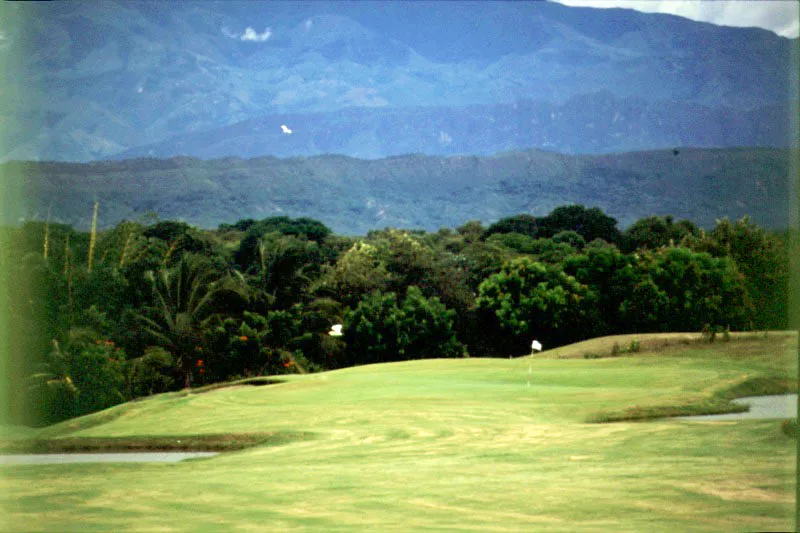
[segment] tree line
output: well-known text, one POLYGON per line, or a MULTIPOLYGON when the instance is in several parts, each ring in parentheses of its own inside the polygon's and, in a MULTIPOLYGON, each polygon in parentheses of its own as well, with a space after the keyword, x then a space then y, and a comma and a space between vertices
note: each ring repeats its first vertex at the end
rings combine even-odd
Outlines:
POLYGON ((524 214, 504 218, 486 227, 479 221, 431 232, 387 228, 359 237, 338 236, 317 219, 280 217, 242 220, 207 231, 178 221, 124 222, 106 231, 79 232, 67 225, 38 221, 2 229, 4 252, 1 256, 9 351, 5 375, 10 377, 8 404, 12 422, 42 425, 99 410, 137 397, 249 376, 312 372, 362 364, 437 357, 509 357, 528 353, 534 337, 549 348, 601 335, 639 332, 785 329, 788 267, 786 236, 760 228, 749 219, 721 220, 708 232, 689 221, 661 215, 641 219, 623 231, 600 209, 574 205, 559 207, 543 218, 524 214), (341 337, 328 335, 333 324, 343 324, 341 337))

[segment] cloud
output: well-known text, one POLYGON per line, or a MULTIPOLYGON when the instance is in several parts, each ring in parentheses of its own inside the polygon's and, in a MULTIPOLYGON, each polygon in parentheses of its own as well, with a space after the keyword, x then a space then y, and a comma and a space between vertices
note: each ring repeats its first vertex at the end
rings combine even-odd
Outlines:
POLYGON ((309 31, 311 28, 313 24, 312 20, 310 19, 309 19, 305 21, 304 26, 306 31, 309 31))
POLYGON ((272 33, 270 28, 266 28, 264 32, 259 34, 253 28, 248 26, 245 30, 244 34, 240 38, 244 41, 260 42, 264 42, 268 40, 272 33))
POLYGON ((272 33, 271 28, 267 27, 263 33, 258 33, 252 27, 248 26, 242 34, 235 33, 226 27, 221 28, 222 33, 227 37, 234 39, 251 42, 265 42, 271 37, 272 33))
POLYGON ((772 31, 784 37, 797 38, 800 31, 800 4, 794 1, 776 0, 726 0, 708 1, 686 0, 553 0, 565 5, 601 8, 626 8, 644 12, 665 13, 685 17, 693 20, 712 23, 717 25, 741 27, 758 27, 772 31))

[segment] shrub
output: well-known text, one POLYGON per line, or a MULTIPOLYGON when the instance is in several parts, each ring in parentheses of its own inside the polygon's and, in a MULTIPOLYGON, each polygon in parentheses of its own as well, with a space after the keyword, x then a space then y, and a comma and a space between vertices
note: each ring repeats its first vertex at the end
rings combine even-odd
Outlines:
POLYGON ((125 390, 124 352, 114 346, 111 340, 100 340, 97 344, 85 346, 75 346, 68 350, 68 358, 69 374, 78 390, 75 407, 75 417, 104 409, 125 401, 125 397, 121 391, 125 390))
POLYGON ((796 439, 800 437, 800 433, 798 430, 798 424, 796 419, 790 419, 782 422, 781 427, 782 432, 786 435, 792 438, 796 439))
POLYGON ((24 399, 25 403, 25 423, 32 426, 44 426, 64 420, 73 416, 75 402, 79 392, 69 376, 59 375, 52 372, 50 366, 42 365, 41 371, 31 375, 26 379, 24 399))
POLYGON ((716 338, 716 328, 709 324, 705 324, 701 330, 701 334, 704 341, 708 343, 714 343, 716 338))
POLYGON ((151 395, 169 391, 175 384, 175 380, 171 374, 176 364, 172 354, 160 347, 148 347, 142 357, 128 361, 128 384, 129 396, 132 398, 151 395))
POLYGON ((107 408, 125 401, 125 353, 114 345, 114 341, 100 338, 89 329, 74 329, 69 331, 69 338, 62 349, 57 341, 52 341, 52 350, 40 367, 26 379, 26 400, 28 404, 29 422, 34 425, 50 424, 72 417, 79 416, 107 408))

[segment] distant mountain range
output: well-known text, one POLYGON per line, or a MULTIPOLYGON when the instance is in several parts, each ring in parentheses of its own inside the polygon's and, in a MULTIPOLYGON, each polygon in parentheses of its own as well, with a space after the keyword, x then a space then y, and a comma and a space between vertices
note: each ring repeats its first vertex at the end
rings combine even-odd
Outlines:
POLYGON ((276 215, 305 216, 320 220, 339 233, 357 235, 385 227, 418 228, 432 231, 444 227, 455 228, 470 220, 492 221, 521 212, 544 216, 556 206, 575 203, 599 207, 626 226, 639 218, 655 214, 670 214, 710 228, 718 218, 750 215, 757 224, 776 229, 787 228, 790 203, 790 152, 785 149, 682 149, 607 155, 570 155, 534 150, 509 152, 489 157, 412 155, 365 161, 343 156, 201 160, 196 158, 142 159, 81 163, 13 162, 0 164, 0 193, 7 196, 22 191, 26 202, 7 204, 0 222, 15 224, 24 219, 50 219, 88 229, 94 200, 100 201, 100 225, 106 228, 124 219, 137 220, 153 211, 163 219, 179 219, 205 228, 246 218, 258 219, 276 215))
POLYGON ((541 101, 519 101, 512 104, 387 108, 353 108, 327 113, 302 113, 265 116, 224 127, 175 136, 160 142, 130 149, 109 158, 114 159, 145 157, 165 158, 184 155, 207 159, 230 156, 253 158, 267 153, 281 157, 327 154, 346 154, 361 158, 374 158, 415 153, 450 155, 464 154, 485 155, 527 147, 536 147, 567 153, 592 153, 625 152, 644 148, 686 146, 702 147, 785 146, 790 134, 790 110, 788 105, 764 107, 744 112, 730 108, 714 108, 681 102, 649 102, 640 98, 618 98, 604 91, 572 97, 564 104, 552 104, 541 101), (283 134, 280 125, 291 124, 292 135, 283 134))
POLYGON ((430 155, 481 154, 532 148, 574 153, 598 153, 692 145, 706 147, 787 146, 796 142, 788 122, 796 111, 797 87, 788 82, 796 66, 790 56, 799 43, 764 30, 722 27, 667 15, 645 14, 629 10, 579 8, 541 2, 130 2, 101 0, 94 2, 3 3, 0 7, 0 60, 5 76, 0 102, 3 138, 0 159, 64 160, 81 161, 148 155, 167 157, 183 154, 201 157, 338 154, 373 158, 419 151, 430 155), (281 124, 288 125, 293 134, 283 134, 281 124))

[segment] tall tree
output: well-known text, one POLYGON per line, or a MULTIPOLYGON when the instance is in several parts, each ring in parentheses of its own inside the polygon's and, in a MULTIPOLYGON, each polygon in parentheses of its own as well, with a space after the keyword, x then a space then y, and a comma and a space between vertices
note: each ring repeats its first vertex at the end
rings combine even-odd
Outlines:
POLYGON ((315 287, 315 293, 329 296, 346 305, 354 307, 364 296, 374 291, 384 291, 388 287, 390 275, 380 257, 377 247, 365 242, 357 242, 351 246, 349 250, 342 254, 333 266, 328 268, 315 287))
POLYGON ((788 325, 788 310, 789 264, 787 246, 780 238, 758 226, 747 216, 734 222, 726 218, 718 221, 714 230, 693 240, 692 248, 708 252, 717 257, 730 257, 744 276, 748 295, 754 306, 754 327, 761 329, 785 329, 788 325))
POLYGON ((431 275, 435 260, 433 250, 422 243, 419 237, 407 231, 391 229, 384 232, 373 232, 373 238, 378 250, 378 255, 389 274, 389 290, 402 295, 408 286, 415 285, 428 292, 432 285, 431 275))
POLYGON ((458 357, 464 353, 464 346, 456 339, 453 329, 454 310, 447 310, 437 298, 426 299, 418 287, 409 286, 402 302, 398 302, 396 293, 374 292, 359 302, 355 309, 346 313, 344 323, 344 336, 350 360, 356 364, 396 361, 419 358, 444 357, 458 357))
POLYGON ((744 278, 730 258, 716 258, 706 253, 698 253, 686 248, 665 248, 652 253, 640 254, 634 268, 638 272, 633 275, 634 288, 621 306, 622 318, 640 325, 642 329, 653 331, 700 331, 706 324, 739 328, 746 327, 752 317, 752 307, 745 288, 744 278))
POLYGON ((547 216, 538 220, 542 237, 550 237, 564 231, 573 231, 582 236, 586 243, 599 238, 611 243, 617 243, 620 238, 620 233, 617 227, 617 220, 607 215, 598 207, 588 208, 582 205, 558 206, 547 216))
POLYGON ((646 249, 653 250, 660 247, 681 245, 687 237, 700 235, 700 229, 687 219, 675 223, 672 216, 652 216, 638 220, 625 231, 621 240, 621 245, 624 250, 630 252, 639 249, 646 249))
POLYGON ((630 330, 630 325, 619 320, 620 305, 630 293, 635 284, 632 280, 629 266, 634 259, 630 256, 622 253, 614 246, 604 246, 602 247, 588 247, 582 254, 578 254, 568 257, 563 264, 564 271, 569 275, 573 276, 581 283, 589 287, 596 297, 596 303, 598 312, 598 327, 597 334, 623 333, 630 330))
POLYGON ((491 276, 481 283, 476 304, 487 328, 487 334, 494 334, 497 348, 505 354, 515 354, 528 353, 531 340, 535 337, 547 345, 560 344, 591 336, 594 319, 594 295, 573 277, 566 274, 557 266, 547 266, 524 256, 506 263, 500 272, 491 276))
POLYGON ((532 237, 539 237, 540 225, 540 219, 531 215, 524 214, 503 218, 492 224, 487 228, 483 235, 484 240, 495 233, 518 233, 532 237))
POLYGON ((247 271, 251 278, 250 284, 261 293, 264 307, 286 308, 303 299, 306 290, 313 280, 320 275, 322 261, 319 245, 315 242, 288 235, 272 232, 259 238, 256 243, 256 256, 253 264, 247 265, 247 271))

